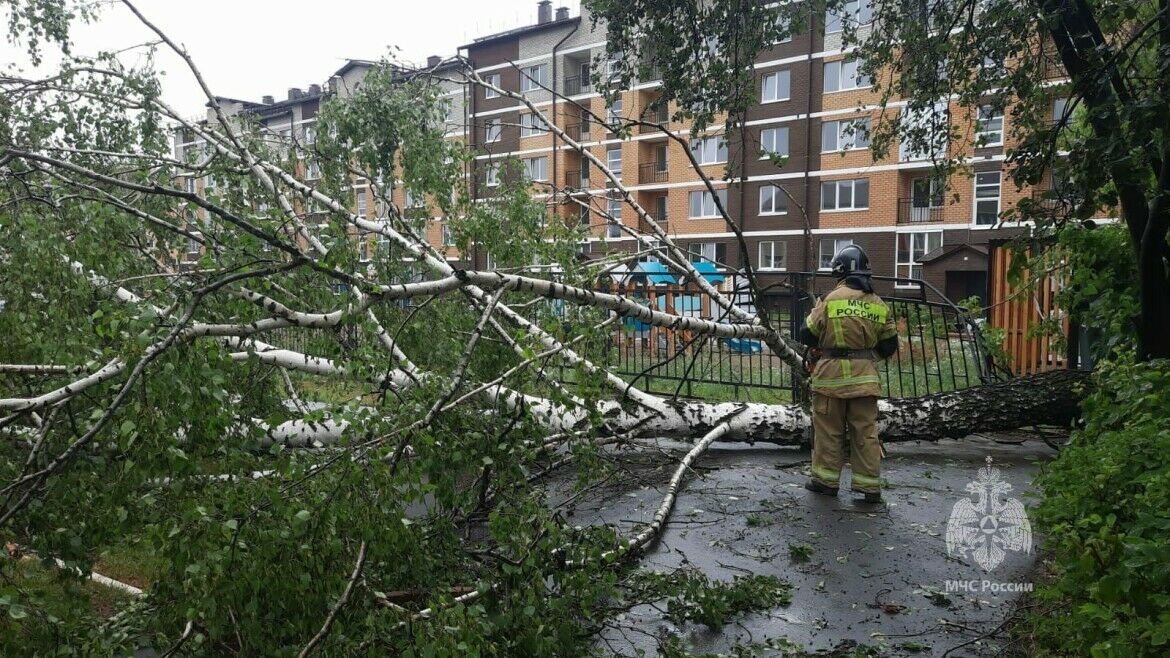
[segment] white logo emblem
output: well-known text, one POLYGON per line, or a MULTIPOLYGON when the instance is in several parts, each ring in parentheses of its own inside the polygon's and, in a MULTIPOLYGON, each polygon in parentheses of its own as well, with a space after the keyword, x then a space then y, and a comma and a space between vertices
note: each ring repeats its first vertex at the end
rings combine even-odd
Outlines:
POLYGON ((976 480, 965 485, 966 492, 978 495, 976 501, 964 497, 954 505, 947 525, 946 546, 948 554, 965 558, 970 554, 979 566, 989 572, 1001 563, 1009 550, 1030 553, 1032 544, 1031 527, 1024 507, 1020 501, 1014 498, 1002 498, 1012 489, 1012 485, 1000 479, 1000 470, 992 466, 992 458, 988 456, 987 465, 979 470, 976 480))

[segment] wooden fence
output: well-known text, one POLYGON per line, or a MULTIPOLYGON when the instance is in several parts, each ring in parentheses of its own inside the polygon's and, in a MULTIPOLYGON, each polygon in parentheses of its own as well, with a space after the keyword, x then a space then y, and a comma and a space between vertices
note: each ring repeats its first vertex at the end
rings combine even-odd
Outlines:
POLYGON ((1039 326, 1047 321, 1058 320, 1062 335, 1068 337, 1069 323, 1067 314, 1055 305, 1054 298, 1062 283, 1059 273, 1042 275, 1034 281, 1027 271, 1022 274, 1020 286, 1012 285, 1007 278, 1012 262, 1011 248, 1001 244, 990 249, 989 267, 990 271, 989 282, 990 286, 988 324, 1004 331, 1003 349, 1008 357, 1007 367, 1017 376, 1067 368, 1067 354, 1057 347, 1057 337, 1048 333, 1040 333, 1039 326))

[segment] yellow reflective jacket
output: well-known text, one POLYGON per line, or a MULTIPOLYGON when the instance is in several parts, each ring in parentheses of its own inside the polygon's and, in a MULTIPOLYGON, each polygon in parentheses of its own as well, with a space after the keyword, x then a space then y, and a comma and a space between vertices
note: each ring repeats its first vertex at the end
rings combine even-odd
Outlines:
MULTIPOLYGON (((849 287, 842 282, 819 302, 806 319, 806 327, 818 340, 817 346, 825 349, 836 348, 860 350, 873 349, 879 341, 895 337, 896 329, 889 309, 879 296, 849 287)), ((868 396, 878 396, 882 394, 876 359, 862 358, 833 358, 826 354, 816 365, 811 378, 811 389, 816 393, 835 398, 852 398, 868 396)))

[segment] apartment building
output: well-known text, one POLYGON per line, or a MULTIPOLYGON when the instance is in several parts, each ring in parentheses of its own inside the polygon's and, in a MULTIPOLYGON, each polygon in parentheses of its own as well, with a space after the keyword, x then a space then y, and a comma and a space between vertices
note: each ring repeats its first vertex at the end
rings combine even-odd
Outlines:
MULTIPOLYGON (((940 145, 940 149, 969 156, 972 170, 943 183, 932 178, 931 153, 914 153, 903 145, 876 162, 858 125, 879 120, 878 96, 842 47, 842 21, 854 21, 863 36, 872 15, 867 0, 855 0, 844 17, 826 16, 821 25, 760 52, 754 66, 761 101, 749 109, 743 131, 715 127, 698 139, 691 139, 690 126, 670 121, 670 112, 648 112, 661 84, 653 79, 637 82, 608 107, 594 84, 594 67, 605 66, 605 24, 542 0, 532 25, 475 39, 459 49, 481 77, 504 89, 520 93, 615 173, 636 199, 695 260, 706 260, 732 271, 749 262, 768 286, 787 272, 824 270, 835 251, 851 241, 867 249, 875 274, 925 280, 954 300, 976 295, 986 299, 989 243, 1016 235, 1027 227, 1000 226, 999 214, 1036 189, 1018 189, 1003 174, 1008 118, 1000 113, 964 118, 958 105, 938 107, 968 122, 968 140, 940 145), (687 143, 747 242, 744 250, 717 211, 710 194, 681 145, 655 129, 641 129, 622 139, 593 117, 636 117, 664 123, 687 143), (721 180, 728 164, 744 176, 731 182, 721 180)), ((588 239, 579 249, 584 258, 639 251, 639 242, 627 229, 645 230, 634 213, 614 196, 611 183, 518 101, 448 75, 444 93, 449 102, 447 137, 467 142, 477 154, 467 177, 474 198, 490 198, 508 170, 500 164, 515 158, 554 217, 588 226, 588 239)), ((286 101, 257 103, 221 98, 221 108, 255 115, 270 131, 283 136, 310 135, 322 90, 315 85, 306 93, 291 89, 286 101)), ((446 222, 428 203, 399 188, 394 202, 427 219, 426 236, 453 261, 486 268, 490 253, 460 254, 448 244, 446 222)), ((351 94, 375 63, 353 59, 331 76, 325 93, 351 94)), ((355 180, 354 209, 370 218, 381 217, 362 180, 355 180)), ((311 160, 299 172, 311 180, 311 160)), ((427 68, 446 68, 436 56, 427 68)), ((915 288, 910 280, 897 286, 915 288)))
MULTIPOLYGON (((875 162, 864 134, 852 126, 878 120, 880 99, 842 46, 843 21, 855 21, 863 38, 872 15, 867 0, 856 0, 845 17, 827 16, 818 27, 762 51, 754 65, 761 100, 748 111, 744 131, 711 130, 706 137, 690 141, 691 149, 748 243, 745 251, 721 217, 681 145, 654 129, 641 129, 621 140, 588 115, 650 119, 689 139, 689 125, 669 123, 669 112, 647 112, 661 85, 652 78, 633 85, 610 107, 592 86, 593 67, 604 65, 605 27, 588 16, 571 17, 564 8, 552 15, 548 1, 539 3, 536 24, 477 39, 463 48, 479 73, 505 89, 520 92, 615 172, 639 202, 695 260, 706 259, 734 271, 747 259, 768 285, 780 272, 825 270, 835 250, 851 242, 866 248, 876 274, 925 280, 953 299, 986 295, 988 244, 1013 236, 1027 228, 999 225, 999 214, 1036 190, 1016 188, 1004 175, 1007 117, 990 111, 966 118, 968 141, 940 145, 940 149, 970 157, 971 173, 956 175, 946 184, 933 178, 931 155, 902 147, 875 162), (728 183, 721 180, 728 164, 747 178, 728 183), (544 87, 569 97, 558 101, 544 87)), ((479 88, 470 97, 468 141, 478 150, 475 194, 489 197, 498 161, 513 157, 523 160, 527 171, 557 187, 547 195, 564 220, 590 223, 590 239, 583 252, 590 256, 637 249, 637 241, 614 222, 641 229, 629 208, 608 197, 607 180, 557 137, 539 127, 522 104, 479 88), (567 193, 590 205, 591 213, 561 198, 567 193)), ((954 104, 937 108, 961 120, 965 111, 954 104)))

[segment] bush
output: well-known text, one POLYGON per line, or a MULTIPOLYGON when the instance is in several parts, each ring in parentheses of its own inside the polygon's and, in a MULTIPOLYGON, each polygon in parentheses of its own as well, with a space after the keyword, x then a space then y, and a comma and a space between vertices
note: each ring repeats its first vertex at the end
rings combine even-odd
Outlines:
POLYGON ((1058 654, 1115 657, 1165 656, 1170 649, 1170 504, 1170 361, 1134 364, 1125 360, 1099 363, 1094 390, 1082 402, 1085 426, 1074 433, 1070 445, 1046 468, 1039 481, 1045 493, 1034 516, 1038 529, 1046 535, 1046 545, 1053 555, 1052 581, 1038 590, 1037 598, 1048 603, 1044 614, 1032 618, 1039 647, 1058 654))

